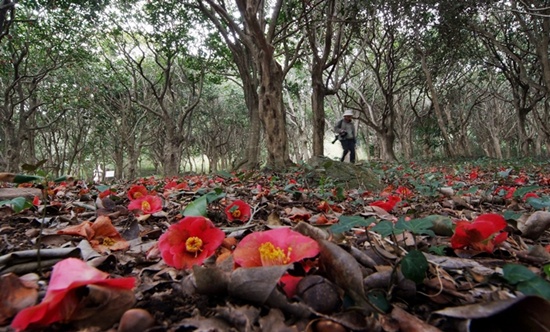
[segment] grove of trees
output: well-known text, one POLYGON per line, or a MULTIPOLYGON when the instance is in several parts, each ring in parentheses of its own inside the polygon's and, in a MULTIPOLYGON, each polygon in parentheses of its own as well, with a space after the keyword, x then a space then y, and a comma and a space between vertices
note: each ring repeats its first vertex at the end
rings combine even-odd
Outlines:
POLYGON ((120 1, 44 0, 22 1, 4 0, 0 2, 0 162, 3 171, 21 172, 21 165, 43 163, 41 167, 54 175, 71 174, 90 179, 97 166, 112 168, 118 178, 134 179, 147 167, 155 173, 170 177, 190 170, 202 172, 259 167, 280 170, 324 153, 333 136, 331 129, 346 108, 356 112, 360 144, 368 159, 395 161, 438 158, 487 157, 499 159, 550 157, 550 0, 422 0, 418 1, 398 0, 242 0, 120 1))

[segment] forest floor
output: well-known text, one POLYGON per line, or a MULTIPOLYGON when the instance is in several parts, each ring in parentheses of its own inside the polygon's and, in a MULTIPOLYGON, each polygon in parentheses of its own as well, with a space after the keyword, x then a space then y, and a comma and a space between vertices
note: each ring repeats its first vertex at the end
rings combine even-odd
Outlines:
MULTIPOLYGON (((48 331, 319 331, 490 331, 544 331, 550 329, 550 233, 550 164, 539 162, 503 162, 481 160, 442 165, 418 163, 399 164, 371 163, 356 166, 373 171, 380 179, 382 189, 349 188, 328 178, 312 181, 307 166, 282 174, 253 171, 202 175, 192 174, 170 179, 150 177, 126 183, 92 184, 73 179, 55 182, 44 179, 19 185, 7 182, 0 189, 19 188, 23 196, 0 201, 0 331, 14 331, 10 325, 19 310, 44 300, 50 284, 81 278, 89 272, 74 267, 53 278, 52 267, 72 256, 107 274, 97 278, 135 280, 129 291, 96 281, 61 286, 69 304, 48 307, 44 318, 34 317, 25 322, 31 328, 48 331), (186 216, 205 216, 226 235, 224 241, 200 267, 175 269, 162 259, 158 243, 169 227, 186 216), (258 263, 257 267, 245 267, 233 253, 247 235, 286 227, 315 241, 318 254, 298 260, 302 239, 286 245, 288 239, 272 239, 286 256, 285 265, 258 263), (137 186, 145 186, 148 195, 161 198, 161 210, 146 217, 129 207, 132 190, 137 186), (251 207, 250 219, 241 221, 233 219, 225 209, 239 199, 251 207), (97 220, 110 221, 118 233, 101 237, 97 220), (140 308, 146 311, 131 311, 134 316, 118 323, 121 313, 128 308, 140 308), (109 292, 96 296, 93 285, 108 286, 109 292), (286 275, 296 282, 280 283, 286 275)), ((206 243, 193 259, 206 254, 206 243)))

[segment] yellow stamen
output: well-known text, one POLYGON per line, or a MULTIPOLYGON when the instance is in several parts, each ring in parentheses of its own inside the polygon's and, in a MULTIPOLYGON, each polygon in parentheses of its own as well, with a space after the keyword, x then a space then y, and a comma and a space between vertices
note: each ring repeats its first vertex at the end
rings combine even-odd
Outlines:
POLYGON ((231 213, 234 218, 239 218, 241 215, 241 211, 238 209, 237 209, 232 212, 231 213))
POLYGON ((202 248, 203 242, 199 237, 189 237, 186 241, 186 249, 188 252, 195 253, 195 258, 198 254, 198 253, 202 251, 201 246, 202 248))
POLYGON ((141 210, 144 211, 149 211, 151 208, 151 206, 149 202, 145 201, 143 201, 141 205, 141 210))
POLYGON ((115 244, 117 242, 109 237, 106 237, 102 239, 102 244, 106 246, 111 246, 115 244))
POLYGON ((137 199, 143 197, 143 194, 140 192, 134 192, 133 195, 134 199, 137 199))
POLYGON ((261 244, 259 248, 260 255, 261 261, 263 266, 284 265, 290 263, 290 254, 293 248, 289 247, 287 249, 287 254, 280 248, 275 246, 270 242, 266 242, 261 244))

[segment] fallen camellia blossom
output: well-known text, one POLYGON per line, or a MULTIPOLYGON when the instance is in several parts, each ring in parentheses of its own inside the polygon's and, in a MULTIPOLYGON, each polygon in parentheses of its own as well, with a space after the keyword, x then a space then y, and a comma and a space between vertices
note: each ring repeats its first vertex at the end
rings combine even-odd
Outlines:
POLYGON ((249 220, 251 216, 251 207, 245 202, 241 200, 236 200, 225 208, 225 212, 227 217, 230 222, 237 220, 243 222, 245 222, 249 220))
POLYGON ((128 191, 127 196, 128 194, 128 197, 131 201, 142 198, 148 195, 148 191, 144 185, 132 185, 128 191))
POLYGON ((75 226, 71 226, 57 232, 59 234, 81 236, 87 239, 93 248, 101 252, 105 252, 108 250, 124 250, 128 248, 129 244, 120 234, 112 224, 111 219, 107 216, 100 216, 93 222, 87 221, 75 226))
POLYGON ((158 242, 158 246, 165 263, 178 269, 185 269, 190 268, 195 264, 199 265, 207 258, 211 256, 221 244, 225 237, 224 232, 215 227, 213 223, 207 218, 200 216, 187 216, 169 227, 167 231, 161 235, 158 242))
POLYGON ((162 200, 159 196, 147 195, 146 196, 131 201, 127 208, 130 210, 137 210, 141 211, 145 215, 149 215, 158 212, 162 210, 162 200))
POLYGON ((473 222, 463 221, 456 222, 455 232, 451 238, 451 247, 454 249, 459 249, 470 248, 474 250, 483 251, 490 253, 492 253, 495 247, 506 240, 508 232, 499 232, 505 228, 506 228, 507 224, 504 218, 497 214, 485 214, 478 216, 473 222))
POLYGON ((183 191, 190 190, 190 188, 187 182, 183 182, 179 183, 174 180, 171 180, 165 184, 163 193, 163 197, 167 198, 171 195, 173 194, 177 194, 179 191, 183 191))
POLYGON ((401 201, 401 200, 400 196, 390 195, 386 201, 376 201, 369 204, 371 206, 375 206, 379 207, 383 209, 387 212, 391 212, 393 210, 397 203, 401 201))
POLYGON ((125 278, 109 279, 109 274, 88 265, 83 261, 75 258, 68 258, 61 261, 54 266, 47 291, 44 298, 40 304, 25 309, 19 312, 11 323, 11 327, 18 331, 24 330, 30 327, 44 327, 56 322, 70 322, 78 309, 80 301, 79 288, 92 285, 105 287, 120 291, 132 289, 135 284, 135 278, 125 278))
POLYGON ((254 232, 244 237, 239 243, 235 249, 233 254, 235 263, 240 266, 246 267, 270 266, 275 265, 284 265, 300 261, 306 258, 311 258, 315 256, 319 253, 319 248, 317 242, 310 238, 288 228, 284 227, 262 232, 254 232))
MULTIPOLYGON (((283 265, 299 262, 307 258, 311 258, 317 256, 319 252, 319 248, 318 243, 314 240, 297 232, 285 227, 261 232, 254 232, 244 237, 237 246, 233 253, 234 262, 239 266, 244 267, 253 267, 283 265)), ((291 276, 286 273, 281 277, 280 282, 287 296, 292 297, 296 292, 296 288, 299 281, 302 277, 297 277, 291 276)))
POLYGON ((395 191, 395 192, 403 197, 408 198, 412 197, 414 195, 412 191, 408 188, 404 186, 399 186, 395 191))

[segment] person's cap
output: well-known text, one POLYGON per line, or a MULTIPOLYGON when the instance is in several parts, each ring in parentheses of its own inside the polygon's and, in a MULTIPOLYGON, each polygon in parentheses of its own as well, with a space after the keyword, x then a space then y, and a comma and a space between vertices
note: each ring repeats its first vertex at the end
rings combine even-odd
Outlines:
POLYGON ((353 110, 348 110, 350 109, 346 110, 345 111, 343 115, 344 116, 352 116, 354 115, 353 110))

